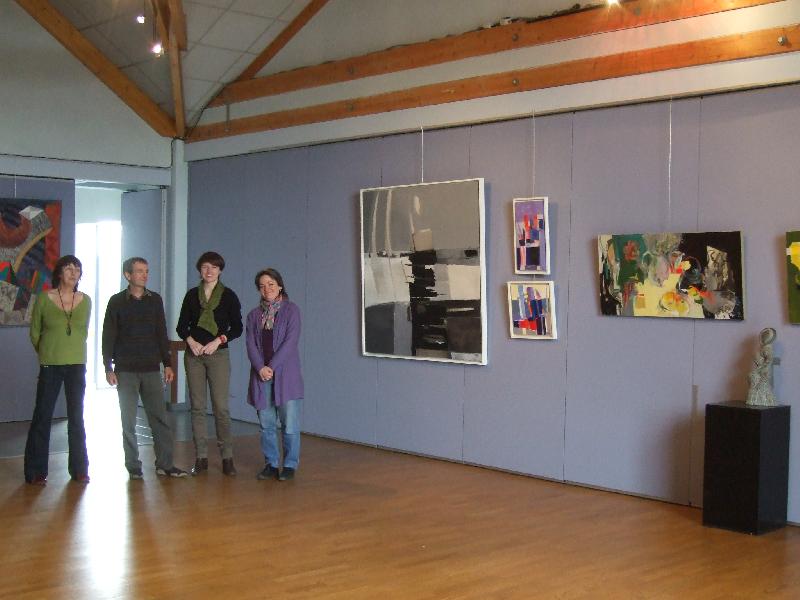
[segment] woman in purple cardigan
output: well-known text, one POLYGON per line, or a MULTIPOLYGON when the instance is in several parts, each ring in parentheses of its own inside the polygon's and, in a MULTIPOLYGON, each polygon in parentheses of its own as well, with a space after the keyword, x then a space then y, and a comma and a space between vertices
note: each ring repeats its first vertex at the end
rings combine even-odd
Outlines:
POLYGON ((256 408, 261 429, 261 445, 266 461, 265 467, 256 477, 261 480, 276 478, 282 481, 293 479, 299 463, 300 441, 300 404, 304 391, 298 346, 301 328, 299 307, 289 300, 280 272, 268 267, 255 275, 255 284, 261 297, 259 305, 250 312, 246 320, 246 347, 251 367, 247 402, 256 408), (283 435, 283 469, 278 468, 280 461, 278 431, 279 425, 283 435))

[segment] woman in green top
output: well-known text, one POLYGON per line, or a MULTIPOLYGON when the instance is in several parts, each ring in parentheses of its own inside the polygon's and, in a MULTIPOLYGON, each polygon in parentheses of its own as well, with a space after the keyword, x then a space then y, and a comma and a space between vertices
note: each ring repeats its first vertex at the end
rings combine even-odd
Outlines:
POLYGON ((39 293, 33 309, 29 336, 39 358, 40 366, 35 407, 27 439, 24 463, 25 482, 35 485, 45 485, 48 473, 49 444, 52 415, 62 384, 65 392, 67 410, 69 454, 68 469, 72 479, 80 483, 89 483, 88 464, 83 416, 86 364, 86 344, 91 306, 91 298, 77 289, 82 272, 82 263, 74 255, 65 255, 56 262, 52 277, 53 289, 39 293))

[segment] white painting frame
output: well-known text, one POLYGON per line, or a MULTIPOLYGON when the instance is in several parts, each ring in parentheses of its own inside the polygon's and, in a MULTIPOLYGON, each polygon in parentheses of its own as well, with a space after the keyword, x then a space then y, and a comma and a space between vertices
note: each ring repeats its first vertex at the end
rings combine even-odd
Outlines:
POLYGON ((551 248, 550 243, 549 196, 537 196, 533 197, 514 198, 512 202, 513 250, 514 274, 525 275, 549 275, 551 270, 550 265, 551 248), (541 227, 528 227, 526 233, 526 228, 522 221, 525 216, 530 218, 537 216, 543 222, 541 227), (530 256, 534 252, 538 255, 544 254, 543 258, 534 258, 530 256))
POLYGON ((467 179, 362 189, 360 193, 361 321, 362 356, 482 365, 488 364, 486 288, 485 204, 485 186, 483 177, 467 179))
POLYGON ((557 325, 554 281, 527 280, 525 281, 507 281, 507 294, 510 337, 515 339, 538 340, 557 340, 557 325), (532 306, 525 300, 530 294, 529 289, 540 294, 537 304, 532 306), (520 321, 521 316, 529 317, 524 320, 525 325, 514 325, 520 321), (541 314, 544 309, 544 316, 537 316, 536 312, 541 314), (522 288, 529 288, 523 292, 522 288))

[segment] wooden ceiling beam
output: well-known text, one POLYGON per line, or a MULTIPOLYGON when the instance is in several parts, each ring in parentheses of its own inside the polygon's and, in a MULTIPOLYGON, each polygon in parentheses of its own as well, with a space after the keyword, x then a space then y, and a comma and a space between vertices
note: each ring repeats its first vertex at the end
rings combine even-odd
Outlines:
POLYGON ((527 47, 573 39, 599 33, 616 31, 775 2, 780 0, 632 0, 615 7, 600 7, 528 23, 520 22, 419 43, 400 46, 360 56, 282 72, 254 79, 246 79, 261 70, 248 68, 237 80, 226 86, 208 106, 213 107, 304 89, 386 74, 527 47))
POLYGON ((182 75, 181 53, 176 35, 170 35, 168 52, 170 63, 170 70, 175 119, 176 136, 181 139, 185 137, 186 128, 185 119, 185 108, 182 75))
POLYGON ((187 31, 185 14, 182 4, 182 0, 168 0, 168 4, 170 28, 170 39, 175 36, 178 49, 183 51, 187 50, 188 41, 187 40, 187 31))
POLYGON ((159 40, 161 43, 164 50, 168 49, 170 44, 170 22, 169 9, 167 0, 151 0, 151 3, 158 33, 159 40))
POLYGON ((175 126, 170 116, 142 91, 118 68, 110 61, 84 36, 73 26, 46 0, 16 0, 20 6, 109 88, 151 127, 159 134, 166 137, 174 137, 176 133, 175 126))
POLYGON ((170 63, 170 73, 175 120, 176 134, 178 138, 184 138, 186 130, 185 109, 183 82, 181 50, 186 49, 186 22, 182 4, 182 0, 169 0, 166 9, 168 13, 169 30, 168 52, 170 63))
POLYGON ((238 77, 237 81, 247 80, 255 76, 319 11, 325 6, 329 0, 312 0, 287 26, 251 63, 238 77))
POLYGON ((507 94, 610 79, 702 65, 794 52, 800 49, 800 23, 794 25, 605 56, 571 61, 557 64, 434 84, 398 91, 266 114, 199 126, 192 131, 188 141, 193 142, 335 120, 507 94))

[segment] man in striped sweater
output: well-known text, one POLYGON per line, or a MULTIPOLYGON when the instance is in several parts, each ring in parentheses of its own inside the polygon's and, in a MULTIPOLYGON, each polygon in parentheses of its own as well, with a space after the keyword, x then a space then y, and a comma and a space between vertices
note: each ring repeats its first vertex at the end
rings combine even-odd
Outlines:
POLYGON ((158 294, 146 288, 149 272, 148 262, 139 256, 123 261, 123 275, 129 283, 128 287, 110 298, 104 320, 102 340, 102 353, 108 384, 117 387, 121 416, 125 464, 131 479, 143 479, 136 435, 136 422, 138 403, 141 399, 153 435, 156 472, 158 476, 185 477, 189 474, 173 465, 173 434, 167 417, 163 395, 163 387, 160 366, 164 366, 163 380, 167 383, 173 382, 174 375, 171 365, 163 302, 158 294))

